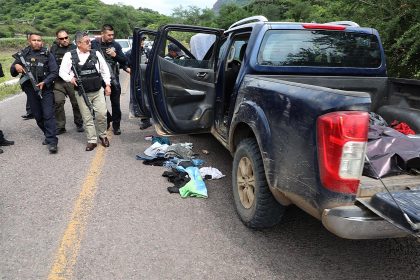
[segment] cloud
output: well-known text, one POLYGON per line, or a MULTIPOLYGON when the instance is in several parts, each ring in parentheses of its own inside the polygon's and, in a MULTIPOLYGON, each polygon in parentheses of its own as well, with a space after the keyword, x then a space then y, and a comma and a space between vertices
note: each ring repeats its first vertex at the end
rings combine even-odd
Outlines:
MULTIPOLYGON (((140 7, 144 8, 148 8, 159 12, 166 15, 171 15, 174 8, 181 6, 179 2, 172 0, 140 0, 136 1, 128 0, 103 0, 101 1, 107 4, 116 4, 120 3, 121 4, 134 6, 136 8, 140 7)), ((211 8, 216 1, 208 0, 182 0, 182 8, 187 8, 190 6, 194 6, 198 7, 202 9, 207 8, 211 8)))

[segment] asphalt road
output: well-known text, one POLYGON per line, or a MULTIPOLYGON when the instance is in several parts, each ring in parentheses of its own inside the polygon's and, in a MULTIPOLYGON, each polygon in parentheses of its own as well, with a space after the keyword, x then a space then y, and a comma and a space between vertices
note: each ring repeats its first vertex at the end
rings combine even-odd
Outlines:
POLYGON ((341 239, 326 231, 320 222, 295 207, 289 209, 280 225, 270 229, 259 231, 250 230, 241 223, 234 210, 231 188, 231 155, 209 135, 172 137, 172 143, 191 142, 208 166, 216 167, 228 176, 219 180, 207 181, 209 199, 183 198, 176 194, 169 194, 166 188, 171 185, 160 175, 166 170, 162 167, 145 166, 134 157, 142 152, 151 144, 143 138, 156 132, 151 128, 140 132, 137 120, 128 119, 128 85, 124 75, 122 136, 115 136, 109 131, 111 146, 106 149, 101 147, 92 152, 85 152, 85 134, 77 132, 73 124, 70 103, 66 102, 68 132, 59 136, 59 153, 51 156, 42 142, 43 136, 33 120, 23 121, 20 117, 24 112, 25 96, 21 94, 0 103, 0 127, 9 139, 16 140, 13 147, 3 147, 4 153, 0 155, 0 279, 7 279, 388 279, 420 279, 420 244, 412 239, 367 240, 359 241, 341 239), (207 149, 211 154, 201 154, 202 149, 207 149))

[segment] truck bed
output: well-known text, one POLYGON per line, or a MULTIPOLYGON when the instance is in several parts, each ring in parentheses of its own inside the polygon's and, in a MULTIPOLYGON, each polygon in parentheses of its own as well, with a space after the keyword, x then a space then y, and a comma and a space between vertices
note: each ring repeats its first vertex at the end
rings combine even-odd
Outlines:
MULTIPOLYGON (((420 175, 411 175, 403 174, 401 175, 386 177, 382 179, 382 180, 386 186, 390 191, 413 190, 420 190, 420 175)), ((361 180, 361 184, 357 196, 360 197, 370 197, 379 192, 386 192, 386 190, 383 186, 380 180, 371 178, 366 176, 362 176, 361 180)))
MULTIPOLYGON (((389 90, 389 82, 387 77, 362 77, 352 76, 307 76, 285 75, 270 75, 266 77, 282 80, 318 86, 348 91, 365 92, 369 93, 371 97, 371 111, 376 112, 379 107, 381 107, 387 98, 389 90)), ((261 75, 259 76, 263 77, 265 76, 261 75)))

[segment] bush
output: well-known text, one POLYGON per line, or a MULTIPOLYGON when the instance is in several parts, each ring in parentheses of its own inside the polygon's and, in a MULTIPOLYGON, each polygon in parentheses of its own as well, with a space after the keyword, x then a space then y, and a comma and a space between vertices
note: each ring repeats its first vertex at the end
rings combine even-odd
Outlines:
MULTIPOLYGON (((0 51, 4 50, 5 49, 16 49, 16 51, 23 48, 27 46, 27 39, 24 37, 20 37, 18 38, 0 38, 0 51)), ((46 46, 50 46, 54 41, 56 37, 43 37, 43 40, 46 45, 46 46)))

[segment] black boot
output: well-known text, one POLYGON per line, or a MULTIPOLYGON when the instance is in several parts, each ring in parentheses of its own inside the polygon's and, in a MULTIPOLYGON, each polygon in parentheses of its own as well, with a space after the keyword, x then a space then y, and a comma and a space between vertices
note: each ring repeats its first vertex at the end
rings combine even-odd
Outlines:
POLYGON ((140 130, 142 130, 146 129, 151 126, 151 124, 150 119, 142 119, 140 125, 140 130))
POLYGON ((7 146, 14 145, 14 141, 10 141, 5 139, 4 136, 3 132, 0 129, 0 146, 7 146))
POLYGON ((32 113, 27 113, 27 114, 20 116, 25 120, 34 119, 34 115, 32 113))
POLYGON ((0 142, 0 146, 7 146, 14 145, 14 141, 11 141, 4 139, 1 141, 0 142))

